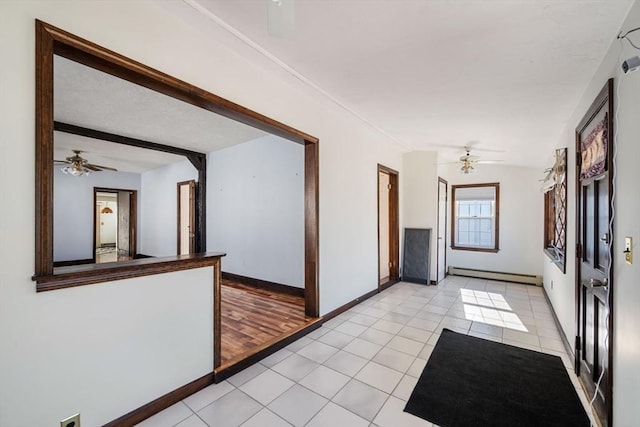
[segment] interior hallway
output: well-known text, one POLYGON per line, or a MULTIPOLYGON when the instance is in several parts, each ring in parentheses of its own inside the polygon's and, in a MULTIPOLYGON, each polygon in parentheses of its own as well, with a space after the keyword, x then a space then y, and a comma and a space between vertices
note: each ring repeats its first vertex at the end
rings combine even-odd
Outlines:
POLYGON ((326 323, 320 328, 267 358, 224 381, 206 388, 138 425, 155 427, 298 426, 318 427, 323 426, 375 427, 430 426, 434 425, 402 411, 426 363, 443 328, 559 356, 563 361, 579 396, 592 419, 587 400, 572 369, 570 357, 565 352, 549 306, 540 287, 450 276, 437 286, 428 286, 400 283, 365 301, 326 323))

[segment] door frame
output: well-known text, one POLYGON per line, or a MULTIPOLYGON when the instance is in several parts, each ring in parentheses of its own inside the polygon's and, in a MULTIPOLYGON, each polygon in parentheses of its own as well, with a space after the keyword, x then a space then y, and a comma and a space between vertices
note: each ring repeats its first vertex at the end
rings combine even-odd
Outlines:
POLYGON ((93 192, 93 231, 92 254, 92 263, 96 264, 96 240, 97 224, 96 220, 97 216, 97 193, 100 192, 118 193, 124 191, 130 193, 129 232, 129 251, 131 258, 134 258, 137 253, 137 190, 99 187, 94 187, 93 192))
POLYGON ((438 186, 437 203, 438 203, 436 227, 437 231, 436 246, 436 284, 440 281, 439 275, 440 253, 440 246, 439 239, 445 239, 444 246, 444 270, 445 268, 444 276, 442 280, 448 275, 447 271, 446 254, 447 222, 448 217, 447 213, 448 205, 448 182, 444 179, 442 177, 438 177, 438 186), (444 234, 440 237, 440 210, 439 206, 440 200, 440 183, 443 183, 445 186, 445 199, 444 230, 444 234))
POLYGON ((376 211, 377 219, 377 270, 376 274, 379 292, 396 283, 400 280, 399 269, 399 184, 399 175, 398 171, 380 164, 377 165, 376 181, 377 207, 376 211), (389 280, 384 283, 380 283, 380 203, 380 172, 389 175, 389 183, 390 187, 389 200, 389 258, 390 262, 389 273, 389 280))
POLYGON ((196 234, 195 229, 196 213, 195 215, 196 207, 196 200, 197 184, 195 179, 179 182, 177 184, 177 228, 176 233, 177 237, 176 241, 177 245, 177 255, 180 255, 181 245, 181 187, 185 185, 189 185, 190 193, 190 197, 189 206, 190 204, 189 227, 190 232, 189 241, 189 254, 192 254, 196 252, 195 236, 196 234))
MULTIPOLYGON (((611 220, 613 201, 613 147, 615 143, 614 137, 614 88, 613 79, 609 79, 597 96, 576 128, 575 133, 575 151, 576 155, 575 170, 575 187, 576 207, 574 216, 576 224, 575 289, 575 300, 576 332, 574 353, 574 368, 583 389, 590 401, 593 395, 580 376, 581 356, 581 321, 582 288, 581 277, 582 227, 580 213, 582 198, 582 191, 580 177, 581 155, 580 145, 582 132, 592 121, 597 114, 601 112, 603 108, 607 108, 607 130, 609 137, 607 149, 607 175, 606 179, 608 188, 609 218, 611 220)), ((607 359, 607 380, 606 387, 602 390, 605 400, 604 408, 600 405, 593 405, 594 414, 602 426, 612 426, 613 359, 614 313, 614 256, 613 249, 615 240, 614 233, 610 233, 608 252, 610 266, 607 277, 609 285, 607 307, 609 312, 607 324, 608 331, 607 344, 608 352, 607 359)))

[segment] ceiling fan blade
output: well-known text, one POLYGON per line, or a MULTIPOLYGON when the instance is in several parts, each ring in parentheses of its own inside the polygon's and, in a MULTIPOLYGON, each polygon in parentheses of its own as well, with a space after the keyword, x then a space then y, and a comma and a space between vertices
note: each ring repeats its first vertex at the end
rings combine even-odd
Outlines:
POLYGON ((293 36, 295 27, 294 0, 265 0, 267 3, 267 22, 269 34, 276 37, 285 38, 293 36))
POLYGON ((107 170, 112 171, 116 171, 117 173, 117 169, 109 167, 99 165, 91 164, 87 164, 83 166, 95 171, 107 170))
POLYGON ((54 163, 63 164, 70 164, 72 163, 66 160, 54 160, 54 163))

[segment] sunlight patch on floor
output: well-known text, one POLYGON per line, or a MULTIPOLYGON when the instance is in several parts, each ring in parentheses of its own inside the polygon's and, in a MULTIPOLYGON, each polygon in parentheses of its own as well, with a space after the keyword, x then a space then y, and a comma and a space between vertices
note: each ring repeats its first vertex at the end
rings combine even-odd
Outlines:
POLYGON ((473 321, 515 330, 525 332, 529 332, 524 324, 505 299, 503 295, 495 293, 465 289, 461 289, 460 292, 466 319, 473 321))

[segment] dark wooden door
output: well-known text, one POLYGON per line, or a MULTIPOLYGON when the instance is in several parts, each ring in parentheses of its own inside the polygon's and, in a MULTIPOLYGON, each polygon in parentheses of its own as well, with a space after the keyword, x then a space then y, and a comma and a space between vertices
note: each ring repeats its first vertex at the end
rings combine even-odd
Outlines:
POLYGON ((609 103, 609 87, 605 87, 577 130, 576 193, 577 198, 576 213, 577 224, 576 301, 577 328, 575 368, 590 401, 595 395, 594 404, 595 414, 603 426, 611 426, 611 361, 613 325, 612 318, 613 305, 612 260, 612 216, 611 145, 608 140, 613 125, 609 103), (604 157, 599 166, 594 161, 592 142, 596 137, 607 141, 601 149, 600 157, 604 157))

